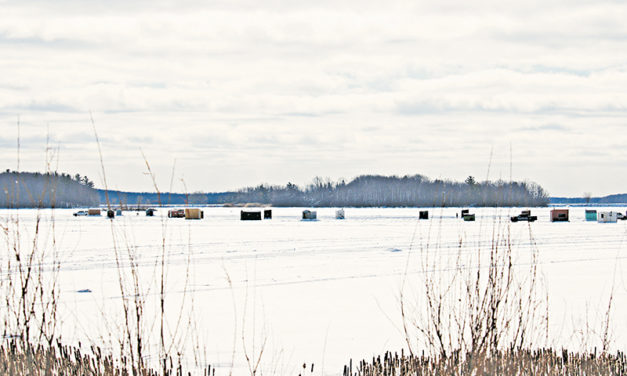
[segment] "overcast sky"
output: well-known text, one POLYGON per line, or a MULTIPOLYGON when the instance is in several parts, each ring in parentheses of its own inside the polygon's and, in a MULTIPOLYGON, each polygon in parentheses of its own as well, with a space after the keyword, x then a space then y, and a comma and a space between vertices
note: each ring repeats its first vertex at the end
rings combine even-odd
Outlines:
POLYGON ((175 6, 161 1, 0 0, 0 164, 6 168, 16 169, 17 117, 21 124, 21 169, 45 170, 46 142, 56 153, 54 165, 61 171, 85 174, 102 187, 97 147, 89 118, 91 110, 101 140, 107 179, 111 189, 152 190, 141 149, 150 163, 161 189, 167 190, 174 169, 174 190, 217 191, 261 183, 307 183, 315 176, 350 179, 360 174, 423 174, 433 178, 522 179, 537 181, 554 196, 627 192, 627 1, 364 1, 275 1, 177 1, 175 6))

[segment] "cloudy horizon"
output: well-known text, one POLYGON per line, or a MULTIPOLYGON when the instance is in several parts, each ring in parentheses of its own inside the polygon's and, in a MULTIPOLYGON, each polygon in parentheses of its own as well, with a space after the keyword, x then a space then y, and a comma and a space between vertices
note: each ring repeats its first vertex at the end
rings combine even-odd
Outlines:
POLYGON ((99 156, 90 118, 92 114, 101 142, 109 189, 146 191, 154 189, 141 153, 148 159, 161 190, 168 190, 174 169, 173 191, 221 191, 259 184, 308 183, 315 176, 350 179, 361 174, 414 175, 460 180, 472 174, 475 178, 529 180, 539 183, 553 196, 581 196, 585 191, 597 196, 627 192, 625 145, 621 136, 627 121, 627 4, 619 1, 472 2, 347 1, 343 2, 265 1, 182 1, 174 5, 164 1, 0 1, 0 70, 0 138, 2 167, 16 169, 17 118, 20 123, 20 169, 43 171, 47 152, 55 151, 54 169, 86 175, 102 187, 99 156))

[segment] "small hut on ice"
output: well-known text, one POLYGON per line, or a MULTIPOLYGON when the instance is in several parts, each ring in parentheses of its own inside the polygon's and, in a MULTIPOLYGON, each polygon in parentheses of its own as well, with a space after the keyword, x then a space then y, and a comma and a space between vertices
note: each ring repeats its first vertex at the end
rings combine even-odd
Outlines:
POLYGON ((616 212, 610 211, 608 212, 598 212, 598 214, 597 219, 598 223, 616 223, 618 218, 618 213, 616 212))
POLYGON ((462 210, 461 211, 461 216, 464 221, 475 221, 475 215, 476 214, 470 213, 469 209, 464 209, 462 210))
POLYGON ((183 209, 173 209, 168 211, 168 218, 185 218, 185 210, 183 209))
POLYGON ((316 211, 304 210, 302 213, 302 219, 305 220, 316 220, 317 218, 317 213, 316 211))
POLYGON ((242 211, 244 210, 240 211, 240 220, 261 220, 262 216, 261 211, 242 211))
POLYGON ((202 210, 198 208, 186 208, 185 211, 185 219, 202 219, 204 218, 204 214, 202 210))
POLYGON ((565 222, 569 221, 569 209, 552 209, 550 213, 551 213, 551 222, 565 222))

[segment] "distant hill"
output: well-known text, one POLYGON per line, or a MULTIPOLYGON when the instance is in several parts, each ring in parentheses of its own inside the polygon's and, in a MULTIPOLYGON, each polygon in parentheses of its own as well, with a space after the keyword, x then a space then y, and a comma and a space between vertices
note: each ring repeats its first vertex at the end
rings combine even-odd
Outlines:
POLYGON ((550 197, 550 204, 586 204, 595 205, 618 204, 627 204, 627 194, 623 193, 624 194, 616 194, 600 197, 591 197, 589 200, 583 197, 550 197))

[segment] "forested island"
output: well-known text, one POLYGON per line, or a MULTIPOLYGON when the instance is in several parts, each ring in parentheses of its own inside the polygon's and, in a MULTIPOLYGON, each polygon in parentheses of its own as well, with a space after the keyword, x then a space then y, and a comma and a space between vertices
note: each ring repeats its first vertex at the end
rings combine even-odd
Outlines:
POLYGON ((263 184, 230 192, 181 194, 171 193, 106 191, 94 188, 94 183, 85 176, 60 173, 17 172, 8 170, 0 174, 0 188, 5 193, 0 199, 0 206, 12 208, 23 207, 79 207, 103 205, 121 206, 172 205, 239 205, 252 203, 282 207, 300 206, 317 207, 414 207, 477 206, 547 206, 549 198, 543 187, 531 182, 477 181, 471 175, 464 182, 428 178, 422 175, 400 176, 361 175, 348 182, 344 180, 334 181, 316 176, 309 185, 301 187, 295 184, 277 185, 263 184))
POLYGON ((237 192, 229 193, 224 196, 224 202, 235 203, 251 202, 269 204, 273 206, 354 207, 411 207, 415 206, 426 207, 465 206, 546 206, 549 202, 549 196, 542 187, 537 184, 529 182, 488 181, 478 182, 471 175, 463 182, 437 179, 432 180, 422 175, 402 176, 362 175, 347 183, 343 180, 335 182, 317 177, 303 189, 291 183, 284 186, 261 185, 242 189, 237 192))

